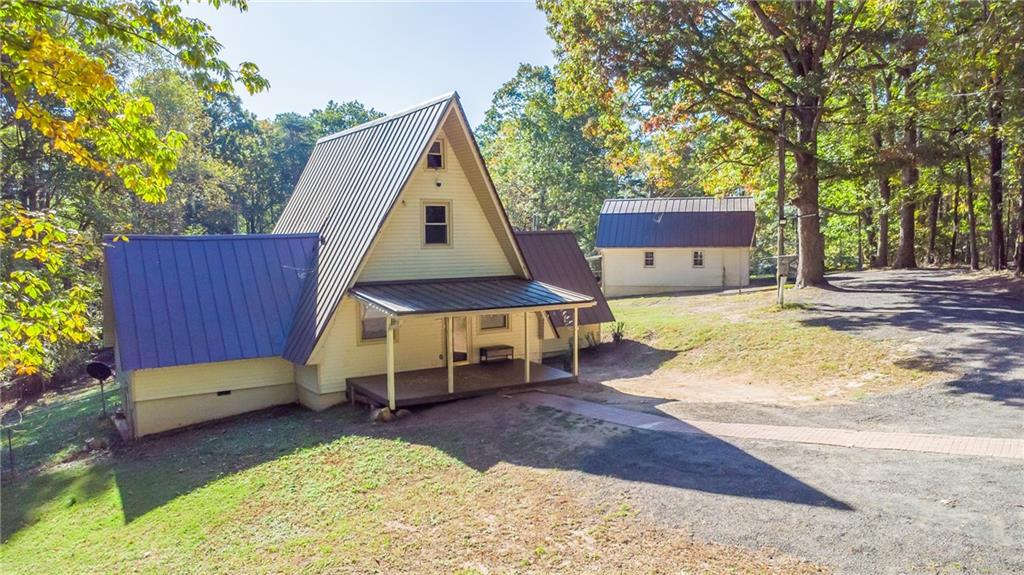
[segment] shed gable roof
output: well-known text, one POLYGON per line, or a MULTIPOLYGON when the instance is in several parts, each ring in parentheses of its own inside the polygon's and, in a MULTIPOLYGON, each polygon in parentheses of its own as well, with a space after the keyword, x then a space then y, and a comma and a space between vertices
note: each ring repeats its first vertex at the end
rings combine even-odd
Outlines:
MULTIPOLYGON (((493 225, 507 230, 499 239, 507 257, 521 264, 521 258, 505 214, 485 168, 457 95, 453 92, 409 109, 321 139, 317 143, 296 187, 274 229, 274 233, 317 232, 322 237, 316 278, 307 284, 299 304, 299 314, 283 354, 285 358, 297 363, 306 363, 345 293, 354 283, 365 259, 394 206, 427 148, 442 128, 461 137, 452 146, 475 190, 483 188, 490 197, 484 212, 493 225)), ((523 264, 513 267, 526 276, 526 268, 523 264)))
MULTIPOLYGON (((614 317, 590 267, 578 245, 575 235, 571 230, 557 231, 516 231, 516 237, 533 277, 539 281, 593 297, 597 305, 579 310, 579 324, 592 324, 614 321, 614 317)), ((561 312, 549 312, 550 319, 557 328, 567 324, 561 312)))
POLYGON ((596 243, 597 248, 684 247, 750 247, 753 242, 756 221, 754 201, 752 197, 700 198, 611 199, 604 202, 600 215, 596 243))
POLYGON ((119 352, 120 369, 127 370, 274 356, 282 354, 304 286, 313 269, 318 243, 316 234, 297 235, 129 236, 127 241, 113 241, 112 237, 105 238, 105 258, 119 352))

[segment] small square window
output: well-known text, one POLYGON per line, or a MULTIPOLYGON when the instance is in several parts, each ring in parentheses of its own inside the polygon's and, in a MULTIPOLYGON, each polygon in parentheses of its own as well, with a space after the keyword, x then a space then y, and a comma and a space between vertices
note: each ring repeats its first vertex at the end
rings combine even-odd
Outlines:
POLYGON ((485 315, 481 315, 479 321, 481 330, 487 330, 506 329, 508 326, 508 314, 487 314, 485 315))
POLYGON ((644 267, 654 267, 655 263, 655 257, 653 251, 645 251, 644 254, 644 267))
POLYGON ((704 255, 703 251, 694 251, 693 254, 692 263, 693 267, 704 267, 704 255))
POLYGON ((424 243, 428 245, 447 245, 449 241, 448 208, 448 204, 429 204, 424 206, 424 243))
POLYGON ((444 169, 444 161, 443 146, 441 141, 436 141, 431 144, 427 154, 427 167, 431 169, 444 169))
POLYGON ((386 337, 386 315, 375 309, 363 306, 361 316, 361 339, 365 341, 382 339, 386 337))

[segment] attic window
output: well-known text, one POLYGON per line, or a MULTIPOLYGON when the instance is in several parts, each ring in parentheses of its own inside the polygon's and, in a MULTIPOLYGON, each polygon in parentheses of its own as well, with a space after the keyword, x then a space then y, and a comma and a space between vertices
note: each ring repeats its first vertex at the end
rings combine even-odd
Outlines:
POLYGON ((432 143, 427 154, 427 167, 431 169, 444 169, 444 158, 442 141, 439 140, 432 143))

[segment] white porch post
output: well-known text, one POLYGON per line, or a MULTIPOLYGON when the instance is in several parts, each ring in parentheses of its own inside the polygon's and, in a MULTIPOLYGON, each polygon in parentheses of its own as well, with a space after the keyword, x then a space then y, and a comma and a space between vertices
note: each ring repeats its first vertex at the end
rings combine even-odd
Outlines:
POLYGON ((388 405, 389 409, 393 411, 396 409, 395 388, 394 342, 393 321, 391 316, 386 316, 386 364, 388 405))
POLYGON ((448 316, 445 318, 446 328, 446 344, 448 392, 450 394, 454 393, 454 354, 453 350, 454 342, 454 316, 448 316))
POLYGON ((578 357, 579 347, 579 343, 578 338, 579 334, 578 323, 578 307, 573 307, 573 368, 572 375, 578 377, 579 373, 578 357))
POLYGON ((531 364, 530 349, 530 341, 529 318, 530 312, 524 312, 523 316, 524 318, 524 343, 525 377, 525 383, 530 383, 531 376, 530 374, 531 364))

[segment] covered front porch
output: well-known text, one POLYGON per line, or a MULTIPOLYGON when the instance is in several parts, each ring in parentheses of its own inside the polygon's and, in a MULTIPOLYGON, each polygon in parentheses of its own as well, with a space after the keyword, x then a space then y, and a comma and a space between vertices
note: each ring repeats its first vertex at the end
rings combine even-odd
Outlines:
POLYGON ((390 408, 441 402, 514 388, 574 381, 578 373, 578 310, 595 305, 592 297, 528 279, 503 277, 425 281, 357 284, 349 292, 367 308, 376 310, 384 316, 385 350, 383 372, 346 378, 346 387, 350 398, 390 408), (420 322, 424 319, 441 319, 443 327, 443 366, 399 371, 396 367, 396 330, 401 322, 420 322), (540 324, 530 321, 547 322, 547 311, 570 312, 573 329, 572 372, 562 371, 531 360, 541 355, 540 324), (457 326, 469 324, 469 318, 474 318, 480 338, 470 345, 456 339, 457 326), (499 316, 495 333, 483 333, 480 316, 499 316), (520 329, 512 329, 513 319, 519 319, 520 329))
MULTIPOLYGON (((516 359, 505 361, 454 366, 453 375, 457 384, 450 393, 447 367, 415 370, 395 373, 394 406, 398 408, 444 402, 500 392, 549 385, 574 382, 576 378, 570 373, 536 362, 530 362, 530 372, 527 380, 525 360, 516 359)), ((381 406, 388 406, 388 374, 381 374, 347 379, 348 396, 354 401, 381 406)))

